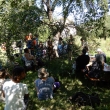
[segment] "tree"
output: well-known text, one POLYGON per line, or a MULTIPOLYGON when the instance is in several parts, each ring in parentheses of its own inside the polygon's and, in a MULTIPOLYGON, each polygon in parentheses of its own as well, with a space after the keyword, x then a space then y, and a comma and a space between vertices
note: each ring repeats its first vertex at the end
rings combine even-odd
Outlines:
MULTIPOLYGON (((0 22, 1 20, 0 29, 1 29, 0 36, 4 36, 2 37, 0 37, 0 40, 3 42, 7 42, 7 48, 9 48, 13 40, 23 39, 23 38, 30 30, 32 33, 36 33, 43 37, 48 36, 49 34, 53 36, 57 36, 59 37, 62 32, 67 26, 71 24, 66 24, 66 20, 71 12, 75 18, 77 12, 79 15, 82 15, 82 19, 84 19, 83 24, 77 25, 78 28, 78 26, 81 27, 77 29, 80 29, 82 28, 86 30, 86 31, 87 32, 83 31, 89 35, 87 35, 88 37, 91 33, 96 33, 97 35, 97 31, 95 30, 102 29, 103 33, 103 34, 107 32, 105 30, 103 31, 105 24, 106 15, 107 7, 106 9, 107 4, 106 0, 102 1, 98 0, 98 4, 99 3, 97 6, 101 8, 103 11, 103 15, 97 19, 95 19, 97 15, 97 9, 94 0, 90 0, 92 1, 88 3, 89 0, 85 0, 85 3, 82 2, 82 0, 15 0, 17 1, 13 0, 8 1, 4 0, 1 2, 0 3, 0 22), (53 17, 53 13, 55 9, 57 6, 61 6, 62 8, 62 15, 63 19, 61 20, 55 20, 53 17), (85 6, 86 5, 87 7, 87 12, 85 13, 83 13, 85 6), (39 2, 39 5, 35 4, 39 2), (44 35, 45 31, 47 34, 44 35)), ((7 53, 8 56, 10 53, 9 49, 7 53)), ((73 28, 75 24, 76 23, 73 23, 73 28)), ((81 21, 81 16, 80 19, 81 21)))
POLYGON ((6 48, 7 56, 10 57, 11 53, 14 53, 10 51, 13 50, 10 47, 13 41, 18 41, 16 40, 24 39, 24 36, 28 33, 30 32, 35 33, 37 32, 37 28, 41 23, 40 16, 42 12, 41 11, 39 8, 33 5, 30 5, 30 2, 26 1, 26 2, 21 2, 20 0, 16 1, 11 0, 7 2, 3 1, 0 6, 1 6, 2 13, 0 15, 0 22, 1 20, 0 29, 1 29, 0 36, 1 36, 0 39, 1 42, 6 42, 6 48), (25 5, 23 4, 25 3, 25 5))
MULTIPOLYGON (((104 1, 99 0, 95 1, 97 0, 85 0, 85 2, 81 0, 73 0, 75 1, 71 0, 42 0, 38 1, 41 2, 42 6, 41 4, 43 11, 44 9, 45 16, 46 14, 50 22, 48 22, 48 26, 49 24, 51 28, 53 33, 53 36, 56 36, 59 32, 59 37, 61 33, 66 26, 66 24, 65 24, 68 17, 70 13, 73 13, 74 19, 75 17, 77 21, 77 16, 75 15, 80 15, 79 19, 80 23, 82 18, 83 22, 83 24, 87 24, 85 25, 87 26, 83 25, 83 27, 88 28, 89 28, 90 31, 95 31, 95 29, 94 30, 92 25, 92 29, 90 29, 90 25, 93 23, 95 28, 97 28, 98 28, 101 23, 102 25, 100 26, 106 27, 103 24, 103 23, 104 22, 106 18, 105 15, 106 17, 107 7, 107 0, 102 0, 104 1), (56 6, 61 6, 62 8, 62 15, 63 19, 60 23, 60 21, 57 21, 55 22, 52 16, 56 6), (99 11, 101 10, 102 15, 98 14, 98 9, 99 11), (87 10, 85 14, 84 12, 86 7, 87 10), (101 18, 103 18, 103 20, 102 22, 101 18)), ((45 22, 44 24, 46 24, 45 22)))

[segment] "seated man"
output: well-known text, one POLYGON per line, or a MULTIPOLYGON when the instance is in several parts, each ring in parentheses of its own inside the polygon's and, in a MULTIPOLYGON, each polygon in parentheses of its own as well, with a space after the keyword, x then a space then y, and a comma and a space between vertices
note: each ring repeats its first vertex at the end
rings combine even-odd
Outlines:
POLYGON ((78 56, 76 60, 76 72, 84 72, 85 68, 86 70, 86 65, 89 63, 90 59, 91 58, 87 55, 86 54, 86 49, 83 49, 82 51, 82 55, 78 56))

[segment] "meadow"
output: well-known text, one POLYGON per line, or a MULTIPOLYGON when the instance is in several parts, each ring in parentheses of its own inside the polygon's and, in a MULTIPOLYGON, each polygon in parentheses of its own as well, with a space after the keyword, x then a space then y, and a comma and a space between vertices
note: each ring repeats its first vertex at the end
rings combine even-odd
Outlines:
MULTIPOLYGON (((94 110, 94 109, 89 106, 82 106, 81 108, 75 107, 74 108, 74 104, 72 105, 69 101, 68 103, 67 98, 79 91, 83 91, 81 92, 92 94, 90 93, 94 92, 98 93, 101 100, 101 103, 99 107, 95 108, 95 110, 106 110, 110 110, 110 89, 109 84, 107 87, 106 85, 102 86, 92 86, 92 85, 89 81, 89 85, 86 78, 84 77, 81 79, 77 78, 75 74, 73 74, 71 70, 72 68, 72 63, 73 63, 76 56, 73 56, 73 61, 69 61, 66 55, 65 57, 57 59, 55 59, 48 61, 44 62, 47 64, 45 66, 50 74, 52 76, 58 79, 61 83, 60 89, 55 93, 54 94, 54 98, 51 100, 43 101, 39 101, 36 94, 34 83, 34 81, 38 78, 37 73, 38 72, 33 72, 31 71, 27 72, 27 76, 26 77, 23 81, 23 83, 25 83, 28 85, 30 100, 28 107, 28 110, 94 110)), ((110 39, 108 37, 107 40, 101 39, 97 39, 100 40, 100 44, 99 48, 100 48, 106 53, 107 57, 107 63, 110 64, 110 58, 109 54, 110 48, 110 42, 109 44, 110 39)), ((2 102, 0 105, 0 110, 3 110, 4 105, 2 102)), ((79 43, 79 41, 75 41, 77 42, 78 45, 79 43)), ((96 50, 95 48, 94 50, 96 50)))

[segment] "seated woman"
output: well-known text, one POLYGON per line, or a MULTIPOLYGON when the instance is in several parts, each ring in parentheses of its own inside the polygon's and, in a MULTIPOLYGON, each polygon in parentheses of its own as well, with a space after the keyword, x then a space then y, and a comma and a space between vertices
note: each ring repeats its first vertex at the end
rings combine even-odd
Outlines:
POLYGON ((100 57, 97 57, 95 61, 94 60, 91 66, 91 68, 88 73, 89 77, 94 78, 101 78, 101 74, 104 68, 104 61, 100 61, 100 57))
POLYGON ((55 81, 53 77, 49 77, 49 72, 48 74, 47 69, 44 68, 40 68, 38 71, 38 77, 40 77, 36 80, 35 81, 35 86, 37 94, 39 100, 43 100, 52 99, 53 97, 53 93, 54 85, 55 81))
POLYGON ((99 61, 104 61, 106 63, 107 62, 106 58, 106 54, 99 48, 97 50, 97 54, 95 54, 95 58, 97 59, 97 58, 101 60, 99 61))
POLYGON ((34 67, 34 70, 37 64, 37 62, 34 56, 30 54, 28 48, 25 48, 24 51, 24 56, 25 66, 28 67, 34 67))

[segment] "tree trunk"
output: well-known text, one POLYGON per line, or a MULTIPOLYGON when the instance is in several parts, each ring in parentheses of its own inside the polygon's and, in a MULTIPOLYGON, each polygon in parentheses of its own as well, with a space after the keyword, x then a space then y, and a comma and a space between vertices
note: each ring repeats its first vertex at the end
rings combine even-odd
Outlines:
POLYGON ((52 17, 53 12, 50 10, 48 12, 48 17, 50 22, 51 22, 53 18, 52 17))
POLYGON ((11 47, 10 42, 11 42, 10 39, 11 41, 10 36, 6 41, 6 54, 8 59, 10 59, 11 54, 11 50, 10 45, 11 47))

